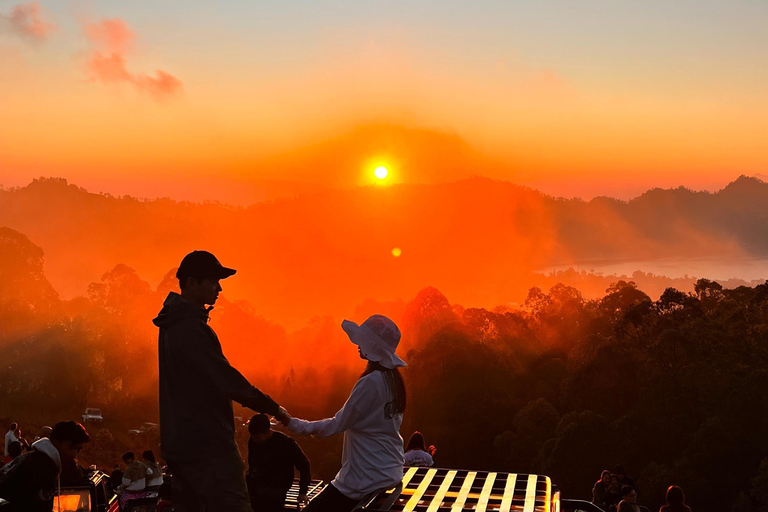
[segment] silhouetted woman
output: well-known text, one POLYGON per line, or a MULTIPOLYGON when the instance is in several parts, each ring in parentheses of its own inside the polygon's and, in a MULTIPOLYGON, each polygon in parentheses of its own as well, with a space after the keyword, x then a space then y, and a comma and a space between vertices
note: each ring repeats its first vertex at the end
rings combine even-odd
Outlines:
POLYGON ((434 465, 433 456, 436 451, 435 446, 426 447, 425 439, 419 431, 415 431, 411 436, 405 448, 404 461, 404 466, 430 467, 434 465))
POLYGON ((405 387, 398 368, 406 366, 405 362, 395 354, 400 338, 400 332, 395 323, 385 316, 372 315, 361 326, 346 320, 341 325, 350 340, 359 347, 360 358, 368 361, 367 367, 355 385, 347 401, 334 417, 316 421, 306 421, 285 415, 283 420, 290 430, 300 435, 311 435, 322 438, 344 432, 342 467, 330 485, 305 508, 305 512, 351 512, 361 499, 377 490, 393 488, 403 479, 403 441, 399 431, 406 402, 405 387))
POLYGON ((685 503, 685 498, 684 493, 681 487, 673 485, 667 489, 666 496, 666 504, 660 508, 660 512, 691 512, 691 510, 685 503))
POLYGON ((608 494, 609 488, 611 484, 611 472, 607 470, 602 470, 601 477, 595 484, 592 491, 592 503, 599 506, 604 509, 606 509, 612 504, 608 494))
POLYGON ((152 450, 147 450, 143 452, 142 457, 146 466, 153 472, 146 477, 146 490, 150 492, 158 492, 164 481, 162 470, 159 464, 157 464, 155 456, 152 450))

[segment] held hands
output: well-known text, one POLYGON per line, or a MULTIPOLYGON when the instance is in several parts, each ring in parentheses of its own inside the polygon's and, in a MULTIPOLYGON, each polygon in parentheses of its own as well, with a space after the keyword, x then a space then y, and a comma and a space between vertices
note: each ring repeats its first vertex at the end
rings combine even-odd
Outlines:
POLYGON ((285 408, 281 407, 280 407, 277 414, 275 418, 284 425, 287 426, 290 421, 292 418, 285 408))

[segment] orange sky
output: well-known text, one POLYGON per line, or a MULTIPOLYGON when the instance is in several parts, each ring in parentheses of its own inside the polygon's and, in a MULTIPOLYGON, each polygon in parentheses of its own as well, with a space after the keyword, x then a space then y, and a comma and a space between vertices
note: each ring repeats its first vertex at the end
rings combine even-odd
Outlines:
POLYGON ((326 187, 351 187, 369 183, 372 161, 394 167, 390 182, 436 182, 481 175, 527 184, 555 194, 591 196, 604 193, 626 198, 653 186, 717 189, 740 174, 768 174, 768 99, 764 66, 768 37, 758 29, 760 19, 768 20, 768 10, 746 2, 712 3, 695 15, 650 1, 643 11, 623 3, 577 13, 552 0, 547 16, 536 7, 501 8, 482 1, 472 8, 453 5, 440 15, 414 7, 399 17, 384 6, 359 7, 326 13, 304 3, 252 13, 254 28, 237 17, 253 7, 238 4, 213 12, 193 1, 183 13, 177 1, 159 8, 146 1, 128 7, 114 1, 86 7, 55 1, 0 5, 0 185, 22 185, 37 176, 62 176, 91 189, 123 194, 245 202, 326 187))

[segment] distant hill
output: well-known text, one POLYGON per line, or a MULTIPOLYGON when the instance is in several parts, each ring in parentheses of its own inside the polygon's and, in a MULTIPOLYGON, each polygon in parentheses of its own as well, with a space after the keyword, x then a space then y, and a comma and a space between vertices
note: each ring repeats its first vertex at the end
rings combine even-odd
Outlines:
POLYGON ((216 253, 225 264, 238 268, 238 275, 225 283, 225 293, 234 298, 246 298, 265 316, 285 321, 303 321, 315 313, 351 314, 364 297, 386 300, 412 296, 425 286, 434 285, 456 302, 488 307, 522 298, 532 283, 531 271, 553 265, 582 264, 598 261, 645 261, 663 258, 768 258, 768 182, 742 176, 717 193, 654 189, 628 202, 602 197, 588 201, 559 199, 506 182, 477 178, 446 184, 375 187, 327 191, 240 208, 215 203, 199 204, 93 194, 61 179, 38 179, 24 187, 0 191, 0 224, 21 232, 45 251, 45 274, 63 298, 83 294, 88 285, 119 263, 127 264, 155 286, 189 250, 206 248, 216 253), (399 258, 391 254, 395 246, 403 251, 399 258))

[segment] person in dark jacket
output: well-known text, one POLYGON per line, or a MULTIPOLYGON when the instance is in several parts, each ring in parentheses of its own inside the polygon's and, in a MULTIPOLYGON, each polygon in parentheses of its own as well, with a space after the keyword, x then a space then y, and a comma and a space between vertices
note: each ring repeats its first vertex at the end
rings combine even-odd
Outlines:
POLYGON ((74 464, 78 453, 89 439, 89 435, 82 425, 73 421, 56 423, 49 438, 43 438, 32 444, 30 451, 18 457, 0 470, 0 498, 9 501, 8 512, 53 512, 54 497, 57 492, 59 476, 62 468, 74 464))
POLYGON ((611 483, 611 472, 607 470, 603 470, 601 474, 601 478, 594 484, 592 492, 592 503, 606 510, 610 504, 612 504, 608 496, 609 487, 611 483))
POLYGON ((617 476, 615 474, 611 474, 610 478, 610 482, 607 488, 605 495, 605 501, 608 506, 615 506, 621 501, 622 497, 621 492, 622 486, 619 484, 617 476))
POLYGON ((691 512, 691 509, 685 503, 685 496, 682 488, 672 484, 667 490, 666 495, 666 504, 660 508, 659 512, 691 512))
POLYGON ((628 485, 624 485, 621 491, 622 499, 617 506, 617 512, 640 512, 640 509, 637 503, 637 493, 635 489, 628 485))
POLYGON ((119 487, 122 483, 122 479, 124 475, 124 473, 120 468, 118 464, 113 465, 113 470, 109 477, 109 484, 114 493, 119 487))
POLYGON ((236 445, 232 400, 256 411, 279 416, 282 410, 272 399, 254 387, 226 360, 217 336, 208 324, 210 311, 222 289, 219 281, 232 275, 237 271, 222 266, 212 253, 204 251, 194 251, 183 258, 177 272, 181 294, 170 292, 159 314, 153 321, 159 328, 159 360, 161 455, 167 462, 173 474, 174 511, 181 512, 192 510, 251 512, 244 474, 244 465, 236 445))
POLYGON ((306 503, 309 484, 311 479, 310 462, 295 440, 283 433, 272 430, 268 416, 258 413, 250 419, 248 428, 250 435, 248 443, 248 472, 246 476, 253 512, 279 512, 283 510, 286 494, 293 484, 295 467, 300 473, 299 489, 299 503, 306 503))
POLYGON ((640 492, 635 482, 631 477, 627 476, 624 467, 620 465, 616 465, 614 469, 614 473, 620 486, 628 486, 632 487, 635 491, 640 492))
POLYGON ((8 447, 8 456, 6 456, 2 463, 2 465, 8 464, 13 460, 18 457, 22 454, 22 444, 18 441, 12 441, 8 447))

